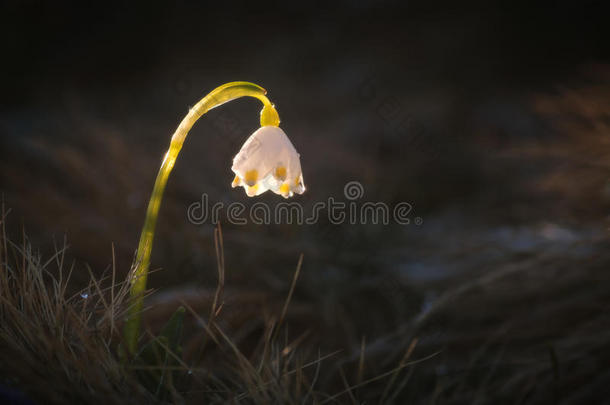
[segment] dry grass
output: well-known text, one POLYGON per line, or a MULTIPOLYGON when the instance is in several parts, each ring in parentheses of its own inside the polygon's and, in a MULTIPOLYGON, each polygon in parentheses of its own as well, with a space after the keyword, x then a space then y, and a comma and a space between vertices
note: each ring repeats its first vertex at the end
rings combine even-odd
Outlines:
MULTIPOLYGON (((77 269, 74 263, 67 264, 67 243, 56 249, 56 254, 44 260, 35 252, 24 233, 21 243, 15 243, 5 235, 6 214, 3 210, 0 260, 0 384, 25 392, 27 396, 41 403, 63 404, 68 403, 226 403, 283 404, 357 402, 362 387, 376 385, 373 395, 391 400, 405 387, 397 377, 404 375, 404 369, 419 361, 408 362, 415 346, 414 340, 405 355, 384 373, 365 378, 365 343, 363 339, 359 358, 354 363, 340 351, 324 353, 303 347, 309 332, 290 338, 285 323, 289 306, 300 272, 303 256, 299 260, 289 292, 280 312, 266 320, 261 335, 238 347, 239 335, 250 332, 246 323, 236 330, 223 320, 224 264, 221 230, 217 228, 215 233, 216 249, 218 257, 218 284, 207 313, 202 314, 192 308, 184 299, 180 301, 186 308, 190 348, 169 354, 169 360, 159 365, 147 363, 138 358, 122 365, 117 354, 121 343, 120 327, 127 310, 128 283, 116 280, 114 266, 109 275, 97 280, 89 268, 89 283, 85 288, 75 289, 71 282, 71 276, 77 269), (357 378, 349 383, 344 368, 352 362, 357 366, 357 378)), ((158 342, 163 349, 168 349, 157 336, 158 331, 150 323, 142 342, 158 342)))
POLYGON ((159 366, 136 361, 122 366, 116 354, 127 296, 125 283, 114 280, 114 270, 99 281, 90 274, 90 282, 82 290, 71 286, 70 275, 79 270, 67 263, 65 243, 50 259, 43 260, 34 252, 25 236, 18 245, 7 238, 2 227, 0 256, 0 384, 15 387, 41 403, 275 403, 281 404, 368 403, 557 403, 595 403, 608 388, 610 281, 607 270, 610 260, 607 238, 599 235, 574 244, 571 249, 583 253, 572 255, 555 251, 513 258, 489 271, 457 279, 426 310, 386 335, 370 340, 361 338, 357 347, 342 346, 340 351, 319 352, 314 343, 315 328, 289 330, 294 316, 290 310, 302 263, 301 257, 285 299, 277 311, 262 317, 252 315, 263 310, 252 297, 234 298, 226 295, 222 238, 219 227, 215 235, 218 264, 218 285, 204 305, 183 295, 164 298, 162 293, 149 296, 148 327, 142 343, 156 340, 161 327, 154 320, 166 320, 180 303, 187 309, 183 349, 159 366), (164 377, 156 386, 150 384, 151 375, 164 377))
MULTIPOLYGON (((42 260, 25 237, 17 244, 5 236, 3 212, 0 240, 0 384, 21 390, 39 403, 203 403, 300 404, 355 403, 594 403, 608 390, 610 279, 606 270, 610 262, 607 238, 599 235, 573 244, 574 256, 551 250, 537 254, 511 258, 496 268, 455 279, 428 309, 388 334, 370 340, 360 337, 357 347, 341 346, 338 351, 321 351, 314 345, 321 339, 315 326, 291 328, 296 315, 290 311, 303 260, 301 256, 283 303, 265 317, 266 306, 248 294, 238 297, 227 295, 221 230, 217 227, 215 235, 218 269, 218 285, 202 302, 201 294, 153 294, 148 298, 147 329, 141 343, 156 341, 165 349, 167 344, 158 338, 162 320, 166 322, 179 304, 187 308, 182 350, 172 353, 161 365, 135 361, 122 365, 117 356, 122 318, 125 313, 127 293, 125 282, 115 280, 114 269, 98 280, 92 274, 85 288, 74 288, 70 277, 78 268, 68 262, 65 242, 50 259, 42 260)), ((349 335, 353 329, 347 325, 342 333, 349 335)))
POLYGON ((66 245, 59 248, 53 257, 44 260, 35 252, 24 234, 21 243, 14 243, 6 237, 5 226, 6 214, 3 210, 0 255, 0 369, 2 384, 16 386, 34 399, 44 403, 122 403, 127 396, 138 402, 149 402, 152 397, 141 388, 129 375, 124 373, 114 353, 113 346, 119 332, 117 322, 122 317, 127 290, 124 284, 113 285, 105 278, 98 281, 91 275, 89 286, 75 291, 69 281, 76 267, 66 262, 66 245))
POLYGON ((574 244, 574 250, 585 247, 596 252, 587 260, 553 254, 523 257, 496 269, 490 273, 465 282, 441 296, 425 315, 403 328, 403 333, 415 333, 420 337, 418 350, 444 349, 439 358, 419 370, 417 380, 427 384, 428 396, 442 403, 557 403, 568 404, 597 403, 608 394, 610 354, 610 316, 610 280, 607 269, 610 264, 607 239, 593 239, 584 244, 574 244))

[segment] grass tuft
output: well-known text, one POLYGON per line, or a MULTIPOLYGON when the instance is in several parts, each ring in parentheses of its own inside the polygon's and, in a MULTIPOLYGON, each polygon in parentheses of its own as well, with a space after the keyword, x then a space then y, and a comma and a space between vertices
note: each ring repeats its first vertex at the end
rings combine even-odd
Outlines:
MULTIPOLYGON (((75 263, 68 264, 66 260, 67 245, 65 241, 50 259, 44 260, 33 249, 24 232, 19 244, 12 241, 6 236, 6 218, 8 213, 3 206, 0 241, 0 357, 0 384, 17 388, 36 401, 52 404, 75 403, 122 403, 127 397, 138 403, 151 402, 155 399, 140 386, 129 374, 124 372, 115 355, 118 332, 117 321, 124 316, 128 291, 126 283, 111 284, 106 276, 98 281, 91 273, 89 283, 84 288, 74 289, 70 282, 75 269, 75 263)), ((110 279, 114 280, 115 268, 110 279)))
POLYGON ((85 403, 217 403, 286 404, 356 402, 359 387, 384 379, 388 381, 382 395, 394 399, 398 393, 391 386, 404 386, 397 378, 402 369, 410 365, 407 361, 415 344, 396 367, 380 375, 363 380, 365 360, 364 340, 356 363, 358 379, 350 384, 343 368, 350 365, 341 350, 325 354, 303 347, 311 332, 305 331, 294 337, 288 333, 287 313, 303 263, 303 255, 299 259, 289 291, 279 314, 268 319, 253 344, 243 345, 235 340, 236 331, 231 329, 223 318, 225 268, 221 227, 215 229, 215 243, 218 260, 218 284, 209 308, 204 316, 185 301, 180 302, 186 311, 179 310, 161 333, 148 328, 139 356, 125 363, 119 359, 122 342, 121 326, 128 312, 129 281, 117 282, 114 261, 110 274, 97 278, 90 267, 78 268, 74 262, 68 263, 66 241, 46 260, 36 253, 24 232, 19 244, 6 237, 6 212, 3 206, 0 239, 0 385, 20 391, 33 400, 45 404, 85 403), (196 341, 196 348, 184 351, 177 340, 182 333, 182 323, 185 315, 189 317, 191 342, 196 341), (85 287, 76 288, 71 279, 75 271, 86 271, 89 277, 85 287), (180 329, 171 323, 180 322, 180 329), (179 329, 179 334, 170 334, 179 329))

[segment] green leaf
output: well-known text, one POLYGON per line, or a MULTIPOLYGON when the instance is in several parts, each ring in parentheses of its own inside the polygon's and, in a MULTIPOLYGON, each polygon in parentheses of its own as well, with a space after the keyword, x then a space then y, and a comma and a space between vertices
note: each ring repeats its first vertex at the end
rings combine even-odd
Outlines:
POLYGON ((178 359, 182 351, 180 344, 182 334, 185 311, 184 307, 179 307, 163 328, 159 335, 147 343, 136 356, 134 360, 134 364, 137 370, 136 374, 143 385, 151 392, 161 399, 166 399, 177 394, 174 386, 174 382, 178 375, 178 371, 167 368, 179 365, 178 359))

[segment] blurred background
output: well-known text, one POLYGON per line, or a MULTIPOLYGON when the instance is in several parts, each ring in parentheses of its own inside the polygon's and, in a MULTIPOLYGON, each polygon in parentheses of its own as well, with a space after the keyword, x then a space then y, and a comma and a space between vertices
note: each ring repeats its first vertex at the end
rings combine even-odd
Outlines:
MULTIPOLYGON (((296 337, 309 330, 304 344, 314 352, 342 350, 344 364, 356 359, 366 338, 367 374, 378 375, 400 359, 415 337, 418 341, 413 357, 437 356, 418 365, 402 394, 405 400, 462 403, 499 401, 536 403, 598 401, 609 390, 610 286, 607 226, 610 203, 610 77, 609 26, 600 2, 545 2, 535 5, 475 3, 449 5, 358 1, 265 4, 232 0, 211 5, 186 2, 161 5, 65 5, 41 2, 4 2, 0 14, 3 61, 0 82, 0 191, 10 214, 11 233, 20 236, 22 227, 45 256, 67 239, 72 257, 103 275, 114 263, 121 278, 129 271, 155 175, 173 132, 190 107, 216 86, 234 80, 252 81, 266 88, 281 116, 282 126, 300 153, 307 193, 293 198, 309 212, 314 203, 333 197, 344 202, 343 187, 352 180, 363 184, 363 201, 412 204, 409 225, 333 225, 324 219, 313 225, 234 225, 223 222, 227 324, 242 332, 243 345, 264 326, 264 319, 282 308, 300 253, 305 258, 287 321, 296 337)), ((156 235, 150 286, 158 290, 149 303, 172 312, 181 298, 205 312, 217 282, 212 223, 189 223, 186 209, 206 192, 210 202, 277 203, 284 200, 271 194, 248 200, 242 189, 230 189, 232 157, 258 125, 260 106, 255 99, 242 99, 212 110, 194 126, 168 183, 156 235)))

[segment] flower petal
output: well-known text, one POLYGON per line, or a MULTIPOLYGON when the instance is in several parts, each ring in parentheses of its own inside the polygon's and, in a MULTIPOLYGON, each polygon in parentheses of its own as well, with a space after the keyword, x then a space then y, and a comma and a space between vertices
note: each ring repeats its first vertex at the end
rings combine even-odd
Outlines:
POLYGON ((233 160, 232 171, 237 174, 232 187, 243 186, 249 196, 258 195, 270 189, 275 193, 287 197, 292 196, 293 192, 301 194, 305 190, 301 170, 299 155, 294 147, 282 129, 274 126, 265 126, 260 128, 249 137, 233 160))

